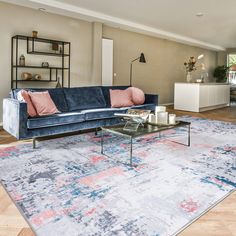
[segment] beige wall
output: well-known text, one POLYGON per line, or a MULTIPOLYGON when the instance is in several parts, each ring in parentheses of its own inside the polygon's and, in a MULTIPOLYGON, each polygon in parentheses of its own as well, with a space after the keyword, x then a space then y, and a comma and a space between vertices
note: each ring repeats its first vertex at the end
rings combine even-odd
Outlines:
MULTIPOLYGON (((54 14, 46 13, 31 9, 3 3, 0 3, 0 79, 1 83, 0 90, 0 100, 8 96, 10 89, 10 68, 11 37, 16 34, 31 35, 31 30, 37 30, 40 37, 52 38, 71 42, 71 86, 77 86, 96 85, 101 84, 101 38, 103 37, 114 39, 114 71, 117 75, 114 79, 114 84, 129 85, 129 69, 130 61, 138 56, 141 52, 145 53, 147 63, 143 64, 136 62, 133 66, 133 79, 134 85, 141 88, 146 92, 160 94, 160 103, 169 103, 173 102, 173 90, 174 82, 181 81, 185 81, 185 74, 183 66, 183 62, 191 56, 197 56, 203 53, 205 54, 204 61, 210 73, 211 73, 217 62, 217 52, 206 50, 177 43, 140 34, 105 26, 99 23, 92 23, 54 14)), ((25 53, 26 62, 31 62, 38 58, 36 62, 48 61, 51 65, 58 63, 55 58, 50 57, 42 59, 44 57, 31 56, 25 53)), ((2 119, 2 104, 0 107, 0 123, 2 119)), ((44 87, 49 87, 49 84, 44 84, 40 83, 39 86, 44 87)), ((27 86, 35 87, 35 83, 27 86)), ((55 86, 55 83, 50 86, 55 86)))
MULTIPOLYGON (((191 55, 196 57, 201 54, 205 55, 203 62, 204 62, 209 72, 209 78, 212 79, 212 72, 216 65, 217 61, 217 54, 216 52, 186 45, 170 41, 123 30, 106 26, 103 26, 103 37, 109 38, 114 40, 114 71, 117 75, 114 79, 114 84, 120 85, 129 84, 129 71, 130 61, 139 56, 142 51, 145 55, 147 62, 146 64, 135 62, 133 65, 133 85, 141 88, 148 93, 158 93, 160 96, 160 103, 172 103, 174 94, 174 82, 186 82, 186 77, 183 65, 184 61, 188 59, 191 55)), ((199 73, 196 72, 194 76, 199 76, 199 73)))

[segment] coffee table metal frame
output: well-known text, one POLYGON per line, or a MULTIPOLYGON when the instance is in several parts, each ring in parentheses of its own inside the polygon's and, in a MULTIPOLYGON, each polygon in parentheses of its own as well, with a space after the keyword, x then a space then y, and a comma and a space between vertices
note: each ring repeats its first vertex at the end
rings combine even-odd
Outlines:
POLYGON ((182 127, 186 127, 187 129, 187 143, 183 143, 171 140, 169 141, 176 143, 186 146, 190 147, 190 133, 191 129, 190 127, 191 123, 189 122, 183 121, 179 121, 179 123, 175 125, 170 125, 166 126, 162 125, 158 126, 156 125, 146 124, 142 127, 139 127, 137 131, 131 131, 123 130, 124 125, 119 125, 107 127, 102 127, 101 130, 101 154, 105 155, 109 157, 104 151, 104 132, 112 133, 115 134, 126 137, 130 139, 130 166, 133 167, 133 139, 136 138, 146 135, 154 133, 159 133, 159 137, 161 137, 161 132, 172 129, 174 129, 182 127))

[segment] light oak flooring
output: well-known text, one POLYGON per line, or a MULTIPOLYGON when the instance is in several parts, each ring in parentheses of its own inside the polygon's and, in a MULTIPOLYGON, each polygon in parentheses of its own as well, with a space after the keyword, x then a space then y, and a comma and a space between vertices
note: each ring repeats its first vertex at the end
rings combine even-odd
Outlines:
MULTIPOLYGON (((236 236, 236 192, 234 192, 215 207, 208 212, 193 223, 178 235, 185 236, 236 236)), ((33 236, 34 234, 31 230, 27 223, 21 215, 16 207, 7 194, 2 186, 0 186, 0 236, 33 236)), ((192 113, 188 112, 174 111, 172 107, 167 108, 169 112, 174 113, 178 115, 189 115, 196 116, 204 118, 227 121, 236 123, 236 106, 216 110, 199 113, 192 113)), ((0 133, 0 146, 4 147, 5 146, 11 145, 17 141, 12 137, 5 132, 1 130, 0 133)))

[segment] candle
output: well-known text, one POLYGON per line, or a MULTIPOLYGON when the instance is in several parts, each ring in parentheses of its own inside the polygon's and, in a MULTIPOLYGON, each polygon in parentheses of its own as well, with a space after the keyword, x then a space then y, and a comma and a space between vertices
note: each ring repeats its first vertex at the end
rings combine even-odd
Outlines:
POLYGON ((159 120, 158 119, 158 115, 155 115, 155 122, 157 125, 159 120))
POLYGON ((148 122, 151 123, 155 123, 156 121, 156 116, 154 114, 150 114, 148 117, 148 122))
POLYGON ((158 112, 158 122, 164 124, 168 124, 168 112, 158 112))
POLYGON ((157 115, 157 113, 162 112, 166 112, 166 107, 164 106, 156 106, 155 109, 155 115, 157 115))
POLYGON ((176 115, 174 114, 169 114, 169 124, 175 124, 176 122, 176 115))

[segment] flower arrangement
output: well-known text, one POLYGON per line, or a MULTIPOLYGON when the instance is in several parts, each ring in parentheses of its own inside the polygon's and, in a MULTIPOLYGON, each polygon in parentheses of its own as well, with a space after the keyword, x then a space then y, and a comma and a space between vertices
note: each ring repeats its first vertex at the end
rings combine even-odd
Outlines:
POLYGON ((188 62, 184 62, 184 64, 186 72, 191 72, 197 70, 197 68, 201 67, 202 70, 205 70, 205 66, 202 62, 200 65, 197 66, 196 64, 198 59, 199 60, 201 59, 205 56, 203 55, 199 55, 196 61, 195 57, 192 56, 190 57, 188 62))
POLYGON ((195 63, 196 65, 196 61, 195 57, 191 56, 193 57, 190 57, 188 62, 184 62, 184 67, 185 65, 186 72, 191 72, 196 70, 195 63))

